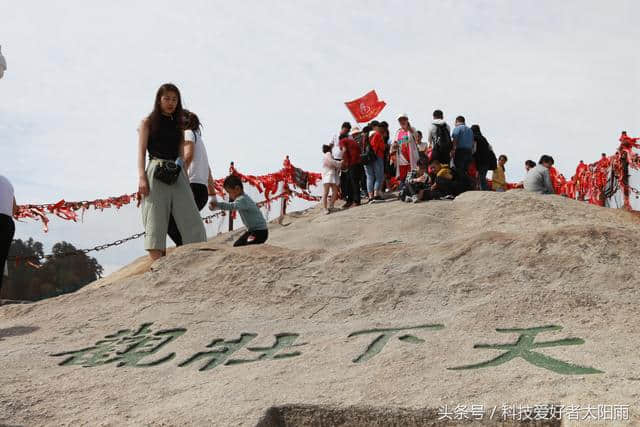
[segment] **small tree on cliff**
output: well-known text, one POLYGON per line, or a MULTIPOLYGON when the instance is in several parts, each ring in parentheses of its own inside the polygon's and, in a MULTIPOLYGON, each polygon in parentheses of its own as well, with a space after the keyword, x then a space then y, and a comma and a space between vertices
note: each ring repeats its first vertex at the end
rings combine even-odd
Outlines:
MULTIPOLYGON (((36 267, 28 265, 23 260, 8 263, 9 275, 8 279, 3 283, 2 298, 28 300, 37 300, 72 292, 101 277, 103 269, 96 259, 82 253, 65 256, 59 255, 78 251, 73 245, 64 241, 54 245, 52 249, 53 254, 58 256, 49 258, 42 262, 35 259, 30 260, 36 267)), ((44 253, 42 244, 30 238, 26 242, 18 239, 13 242, 9 255, 23 258, 36 257, 42 257, 44 253)))

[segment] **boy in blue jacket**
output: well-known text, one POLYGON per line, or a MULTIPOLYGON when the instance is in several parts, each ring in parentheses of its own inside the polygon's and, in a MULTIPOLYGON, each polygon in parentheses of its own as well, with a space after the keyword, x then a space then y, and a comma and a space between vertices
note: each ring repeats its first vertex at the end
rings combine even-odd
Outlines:
POLYGON ((224 181, 223 186, 226 191, 233 202, 219 202, 214 199, 210 201, 209 207, 211 211, 217 208, 221 210, 232 211, 238 211, 240 215, 241 219, 247 230, 233 245, 235 247, 256 244, 263 244, 268 238, 268 228, 264 217, 254 201, 249 196, 244 193, 242 181, 236 175, 230 175, 224 181))

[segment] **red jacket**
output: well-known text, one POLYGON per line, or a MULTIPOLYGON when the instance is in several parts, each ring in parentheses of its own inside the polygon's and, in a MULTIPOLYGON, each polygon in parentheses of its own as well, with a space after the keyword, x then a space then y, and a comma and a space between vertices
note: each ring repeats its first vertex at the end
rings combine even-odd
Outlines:
POLYGON ((359 164, 361 161, 361 152, 359 147, 356 141, 349 137, 339 140, 339 146, 343 151, 343 162, 348 166, 359 164))
POLYGON ((385 148, 385 144, 383 140, 382 136, 379 132, 375 132, 369 142, 370 145, 373 150, 378 158, 384 158, 385 148))

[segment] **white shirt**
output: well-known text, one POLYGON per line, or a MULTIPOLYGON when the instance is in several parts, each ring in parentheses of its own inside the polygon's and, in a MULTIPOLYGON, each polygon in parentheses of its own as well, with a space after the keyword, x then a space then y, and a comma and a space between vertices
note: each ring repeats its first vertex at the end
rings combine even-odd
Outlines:
POLYGON ((338 160, 342 160, 342 151, 339 146, 340 145, 334 145, 331 152, 333 159, 338 160))
POLYGON ((209 167, 208 155, 199 131, 196 133, 191 130, 186 130, 184 135, 185 137, 185 141, 194 143, 194 149, 193 158, 188 170, 188 175, 190 183, 194 183, 208 185, 209 167))
POLYGON ((12 217, 13 215, 13 211, 14 189, 12 185, 6 177, 0 175, 0 213, 12 217))

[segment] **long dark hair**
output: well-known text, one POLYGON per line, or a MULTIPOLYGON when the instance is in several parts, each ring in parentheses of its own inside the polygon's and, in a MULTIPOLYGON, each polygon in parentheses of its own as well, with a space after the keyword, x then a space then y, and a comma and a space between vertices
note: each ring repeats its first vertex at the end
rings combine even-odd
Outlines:
POLYGON ((483 136, 480 129, 479 125, 475 124, 471 126, 472 133, 473 131, 474 138, 478 138, 482 136, 483 136))
POLYGON ((152 132, 157 129, 162 115, 161 102, 161 97, 168 92, 172 92, 176 93, 178 100, 175 111, 172 116, 175 122, 177 129, 182 130, 184 129, 184 116, 180 91, 177 86, 171 83, 164 83, 157 91, 153 110, 148 117, 150 131, 152 132))
POLYGON ((194 133, 201 134, 202 125, 200 121, 198 116, 194 113, 186 109, 183 109, 184 119, 184 130, 192 130, 194 133))

